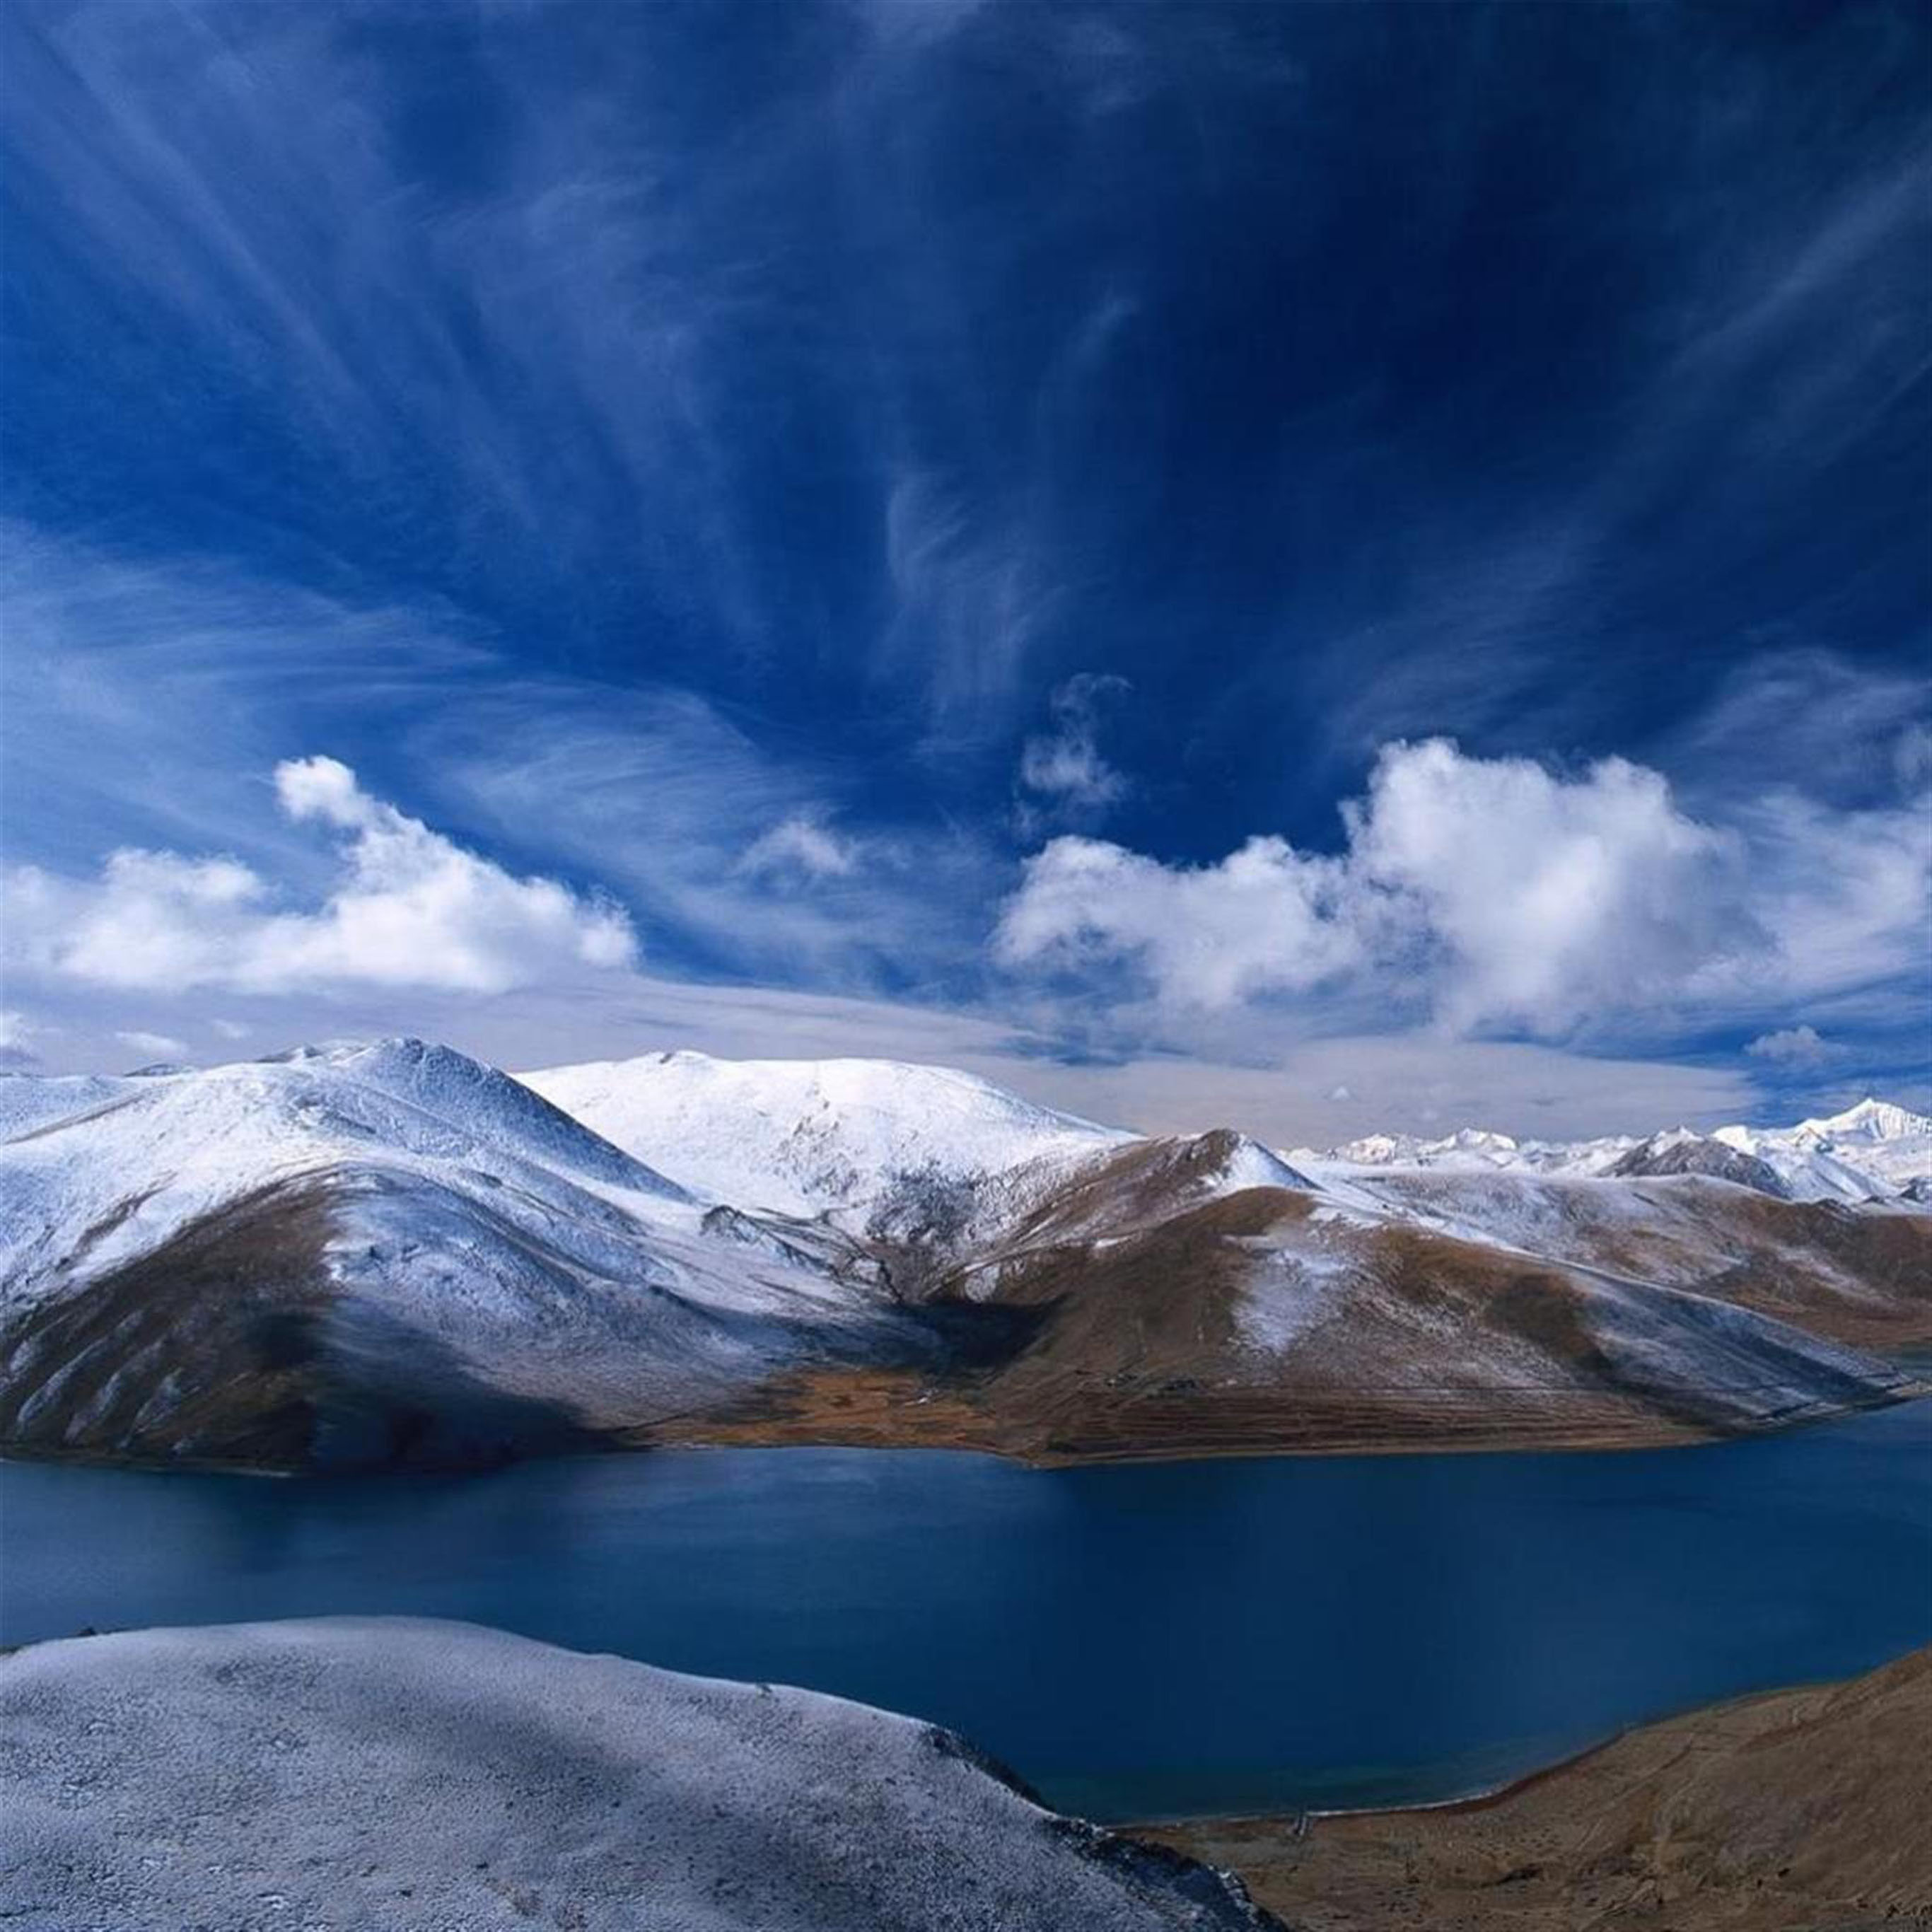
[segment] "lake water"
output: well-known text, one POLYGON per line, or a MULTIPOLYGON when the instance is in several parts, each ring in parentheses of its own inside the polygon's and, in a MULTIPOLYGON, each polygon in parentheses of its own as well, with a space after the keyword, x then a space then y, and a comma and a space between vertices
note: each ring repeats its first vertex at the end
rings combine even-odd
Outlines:
POLYGON ((691 1671, 807 1685, 928 1717, 962 1730, 1065 1808, 1106 1818, 1437 1800, 1513 1776, 1635 1722, 1736 1692, 1854 1672, 1932 1639, 1932 1402, 1921 1402, 1775 1438, 1652 1452, 1248 1460, 1038 1472, 967 1454, 808 1450, 676 1451, 532 1463, 482 1478, 284 1480, 14 1464, 0 1468, 0 1640, 13 1644, 78 1630, 356 1611, 460 1617, 691 1671))

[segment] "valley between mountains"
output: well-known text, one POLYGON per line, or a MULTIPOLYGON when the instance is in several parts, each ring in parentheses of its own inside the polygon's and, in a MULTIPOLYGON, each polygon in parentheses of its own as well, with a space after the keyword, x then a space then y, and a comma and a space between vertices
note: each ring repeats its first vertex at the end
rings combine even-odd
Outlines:
POLYGON ((685 1052, 511 1076, 442 1046, 400 1039, 200 1070, 159 1068, 118 1078, 0 1078, 0 1448, 7 1452, 292 1470, 472 1466, 554 1450, 710 1442, 953 1445, 1043 1461, 1247 1452, 1653 1444, 1744 1432, 1895 1400, 1923 1388, 1904 1360, 1932 1338, 1932 1121, 1876 1102, 1780 1133, 1743 1128, 1558 1147, 1472 1132, 1431 1142, 1379 1137, 1323 1155, 1273 1151, 1232 1130, 1152 1139, 1054 1113, 959 1072, 877 1061, 726 1062, 685 1052))

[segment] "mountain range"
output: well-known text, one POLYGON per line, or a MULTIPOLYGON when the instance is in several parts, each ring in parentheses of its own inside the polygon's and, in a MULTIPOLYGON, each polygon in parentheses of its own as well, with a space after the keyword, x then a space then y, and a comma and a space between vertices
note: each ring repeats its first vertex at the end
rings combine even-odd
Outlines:
POLYGON ((1485 1130, 1465 1129, 1438 1138, 1385 1134, 1370 1135, 1321 1154, 1298 1155, 1312 1169, 1418 1168, 1472 1172, 1512 1172, 1587 1177, 1702 1172, 1729 1179, 1780 1198, 1858 1202, 1932 1199, 1932 1118, 1868 1096, 1841 1113, 1780 1130, 1732 1125, 1704 1133, 1682 1126, 1644 1137, 1616 1136, 1570 1143, 1523 1140, 1485 1130))
POLYGON ((954 1070, 868 1060, 729 1062, 684 1052, 511 1076, 436 1044, 400 1040, 316 1048, 214 1070, 0 1079, 0 1447, 39 1453, 292 1468, 473 1464, 544 1449, 698 1441, 914 1443, 975 1447, 1044 1460, 1240 1450, 1658 1442, 1754 1430, 1896 1397, 1920 1386, 1891 1354, 1932 1339, 1931 1121, 1875 1102, 1779 1133, 1739 1128, 1562 1147, 1478 1132, 1282 1155, 1230 1130, 1151 1138, 1052 1112, 954 1070))

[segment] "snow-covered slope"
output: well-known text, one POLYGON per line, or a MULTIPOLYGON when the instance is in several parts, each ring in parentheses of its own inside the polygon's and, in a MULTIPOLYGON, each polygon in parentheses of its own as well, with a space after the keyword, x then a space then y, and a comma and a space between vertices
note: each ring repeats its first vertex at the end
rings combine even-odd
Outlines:
POLYGON ((993 1306, 1051 1311, 1029 1348, 980 1380, 976 1399, 1002 1416, 1009 1439, 1034 1455, 1148 1454, 1163 1448, 1378 1448, 1659 1441, 1792 1422, 1907 1390, 1912 1378, 1859 1352, 1932 1334, 1932 1300, 1918 1291, 1932 1255, 1923 1216, 1865 1215, 1770 1199, 1700 1177, 1618 1180, 1400 1172, 1360 1179, 1346 1199, 1276 1180, 1233 1191, 1214 1184, 1230 1135, 1138 1143, 1088 1168, 940 1279, 941 1292, 993 1306))
POLYGON ((0 1168, 0 1306, 31 1299, 56 1286, 76 1286, 160 1244, 199 1218, 279 1182, 344 1166, 380 1168, 432 1181, 458 1194, 510 1202, 530 1217, 611 1228, 626 1214, 694 1229, 698 1211, 683 1191, 499 1072, 444 1048, 404 1039, 364 1046, 302 1049, 271 1060, 100 1083, 52 1082, 32 1126, 11 1132, 0 1168))
POLYGON ((1932 1340, 1932 1221, 1922 1213, 1798 1200, 1720 1176, 1670 1171, 1607 1178, 1393 1168, 1355 1173, 1351 1184, 1384 1220, 1522 1258, 1538 1258, 1610 1279, 1683 1291, 1757 1310, 1815 1334, 1883 1352, 1932 1340))
POLYGON ((0 1149, 0 1430, 47 1446, 134 1448, 161 1436, 195 1452, 305 1460, 326 1437, 358 1458, 392 1420, 488 1396, 498 1431, 561 1437, 620 1414, 634 1425, 808 1357, 880 1347, 879 1298, 857 1265, 758 1236, 754 1223, 714 1228, 703 1203, 508 1077, 446 1048, 407 1040, 297 1052, 272 1060, 135 1078, 72 1093, 75 1109, 40 1118, 0 1149))
POLYGON ((74 1118, 118 1098, 146 1076, 133 1075, 45 1076, 9 1070, 0 1072, 0 1142, 10 1139, 48 1121, 74 1118))
MULTIPOLYGON (((1881 1202, 1923 1192, 1932 1176, 1932 1119, 1869 1097, 1841 1114, 1778 1130, 1728 1125, 1704 1136, 1682 1126, 1648 1137, 1618 1136, 1570 1143, 1524 1140, 1483 1130, 1467 1129, 1435 1139, 1400 1134, 1370 1135, 1323 1153, 1296 1149, 1286 1157, 1317 1177, 1379 1169, 1416 1169, 1470 1173, 1502 1172, 1576 1177, 1669 1171, 1725 1174, 1724 1148, 1763 1164, 1782 1192, 1794 1199, 1881 1202)), ((1746 1169, 1730 1170, 1742 1185, 1746 1169)))
POLYGON ((408 1619, 331 1619, 100 1636, 37 1646, 0 1662, 8 1747, 0 1774, 8 1828, 0 1856, 0 1919, 22 1932, 99 1928, 578 1928, 578 1932, 1261 1932, 1277 1924, 1220 1874, 1047 1812, 960 1739, 920 1721, 807 1691, 691 1677, 465 1624, 408 1619))
POLYGON ((1713 1137, 1763 1162, 1780 1175, 1795 1196, 1810 1198, 1884 1198, 1932 1177, 1932 1119, 1895 1105, 1868 1098, 1838 1115, 1808 1120, 1784 1130, 1733 1126, 1719 1129, 1713 1137))
POLYGON ((530 1088, 616 1144, 712 1200, 803 1218, 834 1212, 861 1223, 912 1183, 972 1189, 1029 1164, 1075 1162, 1132 1139, 1132 1135, 1032 1104, 971 1075, 944 1067, 869 1060, 733 1061, 680 1052, 528 1072, 520 1076, 530 1088))

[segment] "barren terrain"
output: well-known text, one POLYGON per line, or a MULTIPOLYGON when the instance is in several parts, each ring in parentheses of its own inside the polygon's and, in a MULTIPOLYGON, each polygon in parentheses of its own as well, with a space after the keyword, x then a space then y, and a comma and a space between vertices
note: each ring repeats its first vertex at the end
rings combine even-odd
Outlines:
POLYGON ((1477 1802, 1419 1811, 1196 1822, 1144 1831, 1148 1840, 1240 1874, 1256 1899, 1302 1932, 1386 1932, 1406 1926, 1444 1932, 1897 1932, 1932 1924, 1932 1650, 1922 1650, 1850 1682, 1738 1700, 1630 1732, 1598 1750, 1477 1802))

